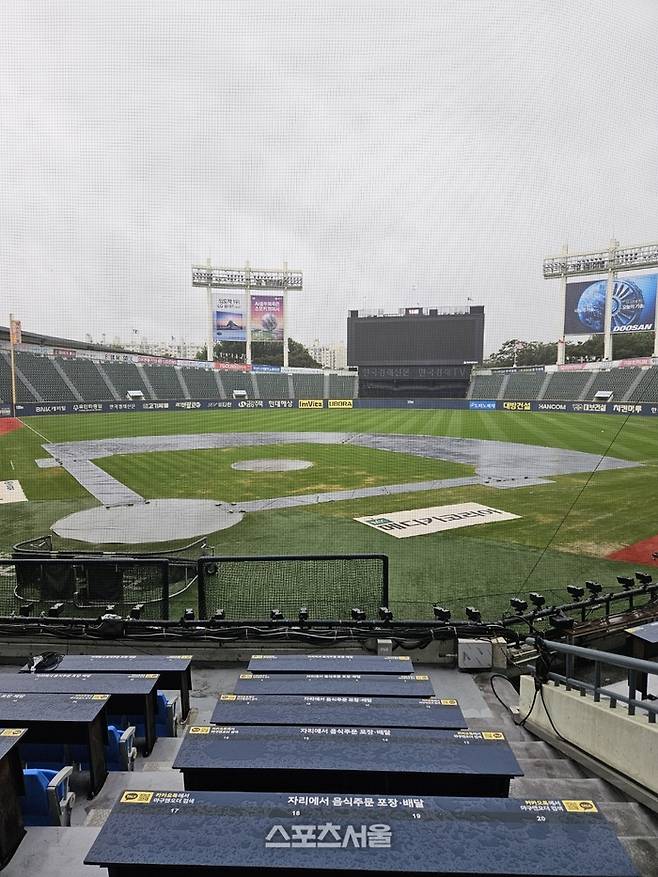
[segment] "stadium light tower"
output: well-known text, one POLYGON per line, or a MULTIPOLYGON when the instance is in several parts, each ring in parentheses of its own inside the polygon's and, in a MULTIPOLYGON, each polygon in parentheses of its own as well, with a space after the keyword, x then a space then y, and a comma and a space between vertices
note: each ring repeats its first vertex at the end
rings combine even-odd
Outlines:
MULTIPOLYGON (((302 271, 290 270, 285 262, 282 270, 252 269, 247 261, 243 269, 213 268, 209 258, 205 266, 192 266, 192 285, 196 287, 205 287, 207 291, 207 317, 208 321, 207 342, 207 361, 213 361, 213 350, 216 337, 216 322, 213 290, 241 290, 244 295, 244 339, 246 343, 246 362, 251 365, 252 323, 252 302, 256 302, 256 297, 267 298, 258 295, 263 292, 271 293, 271 310, 268 314, 276 327, 277 319, 273 314, 277 313, 282 322, 283 338, 283 367, 288 368, 288 359, 289 321, 287 311, 287 293, 292 290, 301 291, 303 287, 302 271), (281 307, 278 311, 279 299, 281 307)), ((231 340, 244 340, 235 337, 231 340)))
MULTIPOLYGON (((543 262, 543 275, 545 279, 561 278, 561 313, 565 316, 568 277, 607 274, 604 320, 604 360, 612 360, 612 328, 613 294, 618 271, 658 267, 658 243, 632 247, 620 248, 618 241, 612 239, 607 250, 598 252, 579 254, 569 254, 566 245, 559 256, 546 258, 543 262)), ((656 310, 654 314, 654 347, 653 356, 658 358, 658 334, 655 329, 658 324, 658 296, 656 296, 656 310)), ((562 365, 565 361, 565 336, 558 340, 557 364, 562 365)))

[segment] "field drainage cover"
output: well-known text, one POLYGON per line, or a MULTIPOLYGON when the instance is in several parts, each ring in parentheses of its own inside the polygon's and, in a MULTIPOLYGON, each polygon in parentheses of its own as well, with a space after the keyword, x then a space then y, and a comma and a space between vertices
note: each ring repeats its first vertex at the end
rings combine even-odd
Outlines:
POLYGON ((232 469, 242 471, 269 472, 282 472, 307 469, 312 467, 313 463, 309 461, 297 459, 254 459, 235 462, 231 466, 232 469))
POLYGON ((59 520, 51 528, 59 537, 97 544, 135 544, 165 542, 198 537, 233 526, 241 521, 244 515, 238 510, 231 510, 210 500, 160 499, 128 506, 98 507, 75 513, 59 520))

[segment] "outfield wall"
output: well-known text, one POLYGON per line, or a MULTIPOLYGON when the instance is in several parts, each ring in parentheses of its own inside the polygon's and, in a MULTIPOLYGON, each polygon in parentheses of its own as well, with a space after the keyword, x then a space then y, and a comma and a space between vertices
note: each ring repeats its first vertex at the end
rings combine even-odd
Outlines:
MULTIPOLYGON (((423 398, 417 399, 356 399, 281 399, 151 401, 79 403, 75 402, 41 403, 25 403, 16 405, 16 417, 50 415, 168 411, 217 410, 280 410, 284 409, 307 410, 330 409, 334 410, 357 409, 433 409, 524 412, 543 412, 654 416, 658 416, 658 404, 634 403, 561 402, 526 400, 490 400, 440 399, 423 398)), ((12 417, 11 407, 3 403, 0 407, 0 417, 12 417)))

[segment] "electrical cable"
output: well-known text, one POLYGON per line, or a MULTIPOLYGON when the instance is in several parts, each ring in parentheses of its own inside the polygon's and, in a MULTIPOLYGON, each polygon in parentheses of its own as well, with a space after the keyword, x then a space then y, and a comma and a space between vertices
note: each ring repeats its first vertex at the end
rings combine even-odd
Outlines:
POLYGON ((557 536, 567 519, 578 502, 595 474, 631 417, 630 412, 626 416, 612 438, 604 452, 600 456, 599 461, 589 474, 582 487, 577 493, 570 505, 567 508, 557 527, 541 551, 537 559, 528 572, 521 585, 521 590, 525 589, 529 580, 543 559, 550 546, 557 536))
POLYGON ((527 720, 530 716, 535 706, 536 701, 539 689, 535 688, 535 693, 529 709, 526 715, 519 721, 517 721, 509 704, 505 703, 499 695, 494 686, 493 681, 496 678, 500 678, 505 680, 511 685, 510 679, 502 674, 497 673, 490 676, 489 681, 492 692, 496 698, 510 714, 515 725, 522 727, 524 727, 527 720))

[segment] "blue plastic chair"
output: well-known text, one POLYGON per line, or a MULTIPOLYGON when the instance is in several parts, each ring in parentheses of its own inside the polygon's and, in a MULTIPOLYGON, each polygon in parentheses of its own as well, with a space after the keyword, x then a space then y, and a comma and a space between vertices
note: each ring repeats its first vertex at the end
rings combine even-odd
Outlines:
MULTIPOLYGON (((178 737, 177 698, 169 700, 163 692, 157 693, 156 704, 156 737, 178 737)), ((122 725, 128 724, 135 727, 137 738, 145 739, 145 726, 141 715, 112 715, 107 718, 115 724, 122 725)))
MULTIPOLYGON (((59 771, 63 766, 68 765, 78 764, 82 770, 89 770, 88 753, 87 747, 81 744, 68 745, 56 744, 24 744, 21 748, 22 757, 27 767, 32 768, 59 771)), ((105 747, 106 764, 108 771, 128 771, 134 769, 134 762, 137 754, 134 742, 136 732, 134 727, 128 727, 125 731, 113 725, 108 725, 108 743, 105 747)))
MULTIPOLYGON (((122 730, 114 725, 108 725, 108 744, 105 749, 107 771, 133 771, 137 752, 134 743, 136 731, 134 726, 129 726, 126 730, 122 730)), ((89 770, 89 765, 87 748, 79 745, 70 746, 74 760, 80 765, 81 770, 89 770)))
POLYGON ((66 766, 59 771, 36 769, 27 769, 23 771, 25 791, 25 795, 21 798, 21 807, 24 824, 28 826, 70 826, 71 820, 71 812, 75 799, 75 794, 69 790, 69 781, 73 771, 73 766, 66 766))

